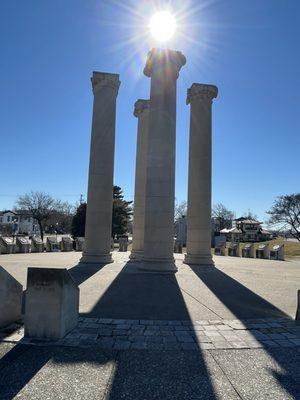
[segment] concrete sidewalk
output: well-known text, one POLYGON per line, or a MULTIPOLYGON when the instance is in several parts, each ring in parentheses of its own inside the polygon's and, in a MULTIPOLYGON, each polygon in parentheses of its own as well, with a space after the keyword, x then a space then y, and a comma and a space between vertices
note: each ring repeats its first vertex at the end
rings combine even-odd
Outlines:
POLYGON ((0 255, 0 264, 26 287, 27 268, 31 266, 50 267, 67 267, 80 287, 80 311, 83 316, 90 317, 141 319, 194 320, 209 319, 229 319, 283 317, 295 318, 297 295, 297 291, 300 287, 300 261, 276 261, 238 258, 230 257, 215 257, 216 268, 196 268, 182 263, 182 255, 176 255, 176 264, 179 271, 174 275, 150 274, 139 271, 136 265, 129 263, 128 257, 129 253, 122 253, 114 252, 115 263, 100 267, 96 266, 90 267, 77 265, 82 253, 55 253, 0 255))
POLYGON ((262 349, 250 350, 224 350, 186 351, 105 351, 95 348, 78 348, 0 344, 0 352, 2 357, 0 361, 0 400, 10 400, 14 398, 36 400, 96 399, 115 400, 143 400, 164 399, 168 400, 261 399, 283 400, 300 398, 300 352, 289 349, 274 349, 267 351, 262 349))
POLYGON ((299 328, 293 323, 296 307, 296 294, 300 285, 299 262, 281 262, 223 257, 216 257, 216 268, 198 269, 182 264, 182 255, 177 255, 178 272, 174 275, 153 274, 141 273, 136 265, 128 262, 128 254, 114 253, 116 262, 102 267, 78 267, 79 253, 40 254, 0 255, 0 263, 22 283, 25 290, 27 267, 32 266, 67 267, 81 289, 80 309, 81 317, 78 327, 64 341, 57 343, 21 340, 22 328, 2 333, 0 369, 0 399, 7 400, 16 397, 20 399, 134 399, 138 400, 163 399, 177 400, 200 399, 300 399, 300 365, 299 328))

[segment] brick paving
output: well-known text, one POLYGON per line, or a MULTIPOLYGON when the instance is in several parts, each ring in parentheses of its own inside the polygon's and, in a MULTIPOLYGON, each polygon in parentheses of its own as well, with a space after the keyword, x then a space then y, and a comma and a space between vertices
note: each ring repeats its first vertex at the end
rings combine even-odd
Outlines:
POLYGON ((153 320, 140 320, 97 318, 79 318, 78 326, 64 338, 57 341, 36 340, 23 337, 23 326, 15 324, 5 329, 0 330, 0 341, 38 345, 82 347, 94 347, 106 349, 124 350, 133 349, 142 350, 146 349, 153 350, 182 350, 233 349, 247 349, 269 347, 300 347, 300 327, 292 319, 284 318, 249 319, 243 320, 210 320, 188 321, 153 320))

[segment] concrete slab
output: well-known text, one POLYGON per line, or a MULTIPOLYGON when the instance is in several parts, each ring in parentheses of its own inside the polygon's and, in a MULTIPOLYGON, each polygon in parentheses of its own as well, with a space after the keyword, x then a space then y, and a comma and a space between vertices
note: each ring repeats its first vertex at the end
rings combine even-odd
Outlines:
POLYGON ((267 336, 276 334, 283 337, 282 342, 297 340, 299 329, 287 319, 281 324, 279 317, 295 317, 297 294, 300 284, 299 272, 300 261, 287 262, 219 257, 215 258, 217 269, 198 269, 182 264, 182 255, 176 255, 178 271, 175 275, 148 274, 139 272, 136 265, 128 262, 128 254, 114 253, 115 263, 101 267, 76 266, 81 253, 68 253, 0 255, 0 263, 25 286, 28 266, 68 268, 74 279, 80 286, 81 294, 80 313, 89 320, 81 318, 77 331, 59 347, 54 344, 45 347, 44 343, 37 343, 33 346, 0 342, 0 399, 11 400, 16 396, 20 399, 122 399, 198 399, 300 399, 300 368, 299 347, 283 348, 270 346, 277 342, 267 336), (236 343, 236 349, 225 350, 229 341, 236 343), (191 334, 187 330, 188 326, 197 341, 189 342, 191 334), (167 319, 172 332, 165 327, 167 319), (130 340, 132 350, 125 350, 129 345, 130 340), (116 335, 116 342, 110 335, 116 335), (76 347, 76 339, 81 347, 76 347), (151 342, 151 350, 146 349, 151 342), (143 335, 150 338, 143 340, 143 335))
POLYGON ((225 351, 212 350, 211 354, 215 360, 242 398, 249 399, 295 400, 300 399, 300 350, 282 349, 273 348, 266 351, 262 349, 250 350, 223 350, 225 351))
POLYGON ((247 259, 227 257, 215 257, 216 268, 208 269, 193 268, 182 263, 183 255, 176 254, 176 263, 179 271, 174 275, 145 274, 138 271, 136 265, 128 263, 129 253, 120 253, 114 252, 115 263, 104 266, 76 266, 81 256, 79 252, 70 253, 53 253, 0 255, 1 264, 17 279, 25 286, 28 266, 68 268, 81 289, 80 311, 84 316, 107 317, 125 318, 186 319, 183 315, 188 315, 188 319, 213 319, 217 318, 234 319, 290 316, 294 319, 297 303, 297 291, 300 286, 300 278, 299 273, 300 261, 278 261, 247 259))
POLYGON ((257 399, 287 400, 300 398, 300 352, 293 349, 218 350, 186 351, 149 351, 145 350, 105 351, 95 348, 80 349, 65 347, 35 346, 0 344, 0 396, 1 400, 10 400, 17 396, 18 399, 50 400, 63 399, 103 399, 108 400, 131 399, 204 400, 257 399))
POLYGON ((51 400, 80 399, 96 400, 106 398, 107 386, 114 368, 113 356, 108 356, 101 351, 94 350, 42 347, 23 346, 29 350, 22 353, 18 344, 14 349, 19 351, 18 357, 13 360, 5 361, 0 371, 0 396, 1 400, 11 400, 16 396, 20 399, 42 400, 45 399, 51 400))
POLYGON ((190 353, 180 352, 164 352, 132 351, 130 352, 121 352, 118 358, 118 366, 116 369, 113 382, 110 386, 110 391, 107 399, 112 400, 126 399, 131 400, 141 399, 146 400, 158 399, 175 400, 197 400, 224 399, 228 400, 239 399, 231 385, 208 352, 201 353, 197 352, 190 353))

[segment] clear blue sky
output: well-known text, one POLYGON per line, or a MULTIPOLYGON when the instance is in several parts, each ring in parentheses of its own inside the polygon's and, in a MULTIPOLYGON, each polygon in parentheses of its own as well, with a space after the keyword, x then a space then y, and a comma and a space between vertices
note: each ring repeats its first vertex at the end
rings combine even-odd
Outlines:
MULTIPOLYGON (((0 4, 0 130, 1 134, 0 209, 13 207, 17 195, 32 190, 40 190, 72 203, 78 202, 81 192, 86 198, 92 103, 90 77, 93 70, 119 73, 121 81, 117 107, 117 125, 115 183, 123 188, 126 198, 133 199, 137 119, 133 115, 133 105, 137 98, 149 98, 149 79, 142 74, 146 53, 154 44, 148 36, 148 21, 156 5, 167 3, 155 1, 47 0, 2 0, 0 4)), ((186 198, 189 119, 189 107, 185 105, 186 90, 193 82, 217 84, 220 96, 214 102, 213 129, 213 203, 221 202, 239 214, 251 209, 263 220, 276 195, 299 191, 300 155, 300 2, 296 0, 202 0, 190 1, 169 1, 178 17, 179 33, 170 44, 172 48, 183 51, 187 58, 187 65, 182 69, 178 83, 176 197, 180 202, 186 198)))

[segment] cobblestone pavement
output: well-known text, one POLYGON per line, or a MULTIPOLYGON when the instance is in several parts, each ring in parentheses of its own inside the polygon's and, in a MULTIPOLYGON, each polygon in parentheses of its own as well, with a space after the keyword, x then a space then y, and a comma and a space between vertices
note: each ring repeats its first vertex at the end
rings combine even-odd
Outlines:
POLYGON ((287 318, 273 319, 221 320, 178 321, 162 320, 137 320, 93 318, 79 318, 78 326, 64 338, 57 341, 49 341, 24 338, 22 325, 13 325, 0 331, 0 341, 5 342, 16 342, 34 345, 47 345, 79 347, 95 347, 99 348, 121 350, 136 349, 163 350, 234 349, 245 349, 269 347, 295 347, 300 346, 300 326, 295 324, 293 320, 287 318))

